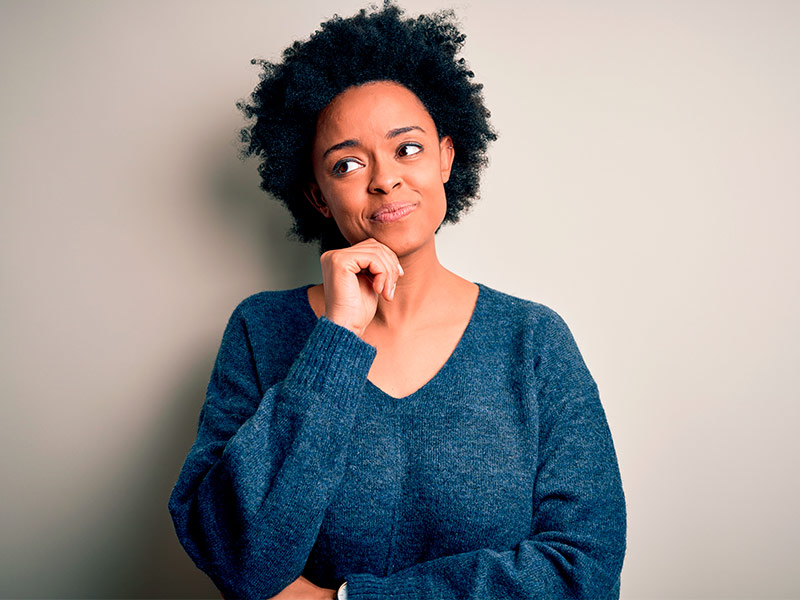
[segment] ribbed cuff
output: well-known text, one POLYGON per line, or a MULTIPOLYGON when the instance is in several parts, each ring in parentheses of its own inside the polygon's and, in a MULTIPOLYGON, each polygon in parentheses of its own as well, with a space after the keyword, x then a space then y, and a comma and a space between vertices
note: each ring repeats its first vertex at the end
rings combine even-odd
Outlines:
POLYGON ((374 347, 366 343, 350 330, 321 317, 315 326, 303 349, 290 370, 284 384, 290 388, 297 387, 311 391, 327 397, 336 396, 344 392, 362 389, 377 351, 374 347))
POLYGON ((407 578, 403 581, 391 580, 392 578, 383 578, 368 574, 352 574, 347 577, 347 586, 348 600, 404 600, 425 597, 420 594, 420 590, 415 583, 407 578))

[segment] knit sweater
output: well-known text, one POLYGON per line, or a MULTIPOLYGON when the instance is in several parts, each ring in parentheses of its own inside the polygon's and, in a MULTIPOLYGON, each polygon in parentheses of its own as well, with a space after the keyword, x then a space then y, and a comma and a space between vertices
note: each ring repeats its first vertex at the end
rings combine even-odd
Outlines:
POLYGON ((236 308, 225 331, 200 417, 198 432, 168 504, 180 542, 199 568, 207 573, 227 598, 271 598, 302 574, 318 585, 334 589, 346 579, 349 600, 421 599, 580 598, 595 600, 617 597, 625 546, 625 505, 614 448, 596 387, 564 322, 551 309, 480 286, 474 312, 455 350, 437 374, 417 391, 398 400, 369 382, 368 373, 377 351, 350 331, 312 312, 306 288, 252 295, 236 308))

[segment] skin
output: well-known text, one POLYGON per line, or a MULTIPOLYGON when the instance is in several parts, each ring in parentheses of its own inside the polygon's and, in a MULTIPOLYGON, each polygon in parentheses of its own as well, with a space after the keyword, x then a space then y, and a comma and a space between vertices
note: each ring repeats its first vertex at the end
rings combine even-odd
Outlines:
MULTIPOLYGON (((420 100, 409 89, 392 82, 375 82, 348 89, 334 99, 320 114, 311 156, 315 181, 308 183, 307 199, 327 218, 333 218, 350 247, 324 253, 321 257, 323 284, 309 288, 309 302, 315 313, 349 329, 378 350, 368 376, 371 382, 388 394, 400 399, 416 391, 431 379, 449 359, 470 320, 478 294, 477 286, 442 267, 436 253, 435 233, 445 216, 446 204, 444 185, 449 177, 455 150, 449 136, 439 138, 434 122, 420 100)), ((323 598, 335 598, 336 591, 319 588, 301 577, 273 598, 280 600, 323 598)))

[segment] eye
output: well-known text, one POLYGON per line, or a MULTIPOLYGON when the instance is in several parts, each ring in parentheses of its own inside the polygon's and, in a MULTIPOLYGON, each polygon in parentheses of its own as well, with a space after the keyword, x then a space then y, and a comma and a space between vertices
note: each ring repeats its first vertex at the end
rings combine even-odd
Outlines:
POLYGON ((423 147, 419 144, 415 143, 404 143, 398 148, 397 152, 398 156, 403 157, 411 156, 419 153, 423 151, 423 147))
POLYGON ((334 175, 338 176, 347 174, 363 166, 360 162, 354 159, 350 158, 346 158, 336 162, 332 170, 334 175))

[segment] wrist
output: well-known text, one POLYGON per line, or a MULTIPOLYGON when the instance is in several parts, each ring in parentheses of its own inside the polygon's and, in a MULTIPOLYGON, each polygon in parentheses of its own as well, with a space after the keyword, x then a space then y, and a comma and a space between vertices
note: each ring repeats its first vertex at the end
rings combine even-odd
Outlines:
POLYGON ((334 314, 328 314, 327 312, 321 316, 323 316, 328 320, 335 324, 347 329, 352 332, 360 338, 362 338, 365 328, 359 327, 355 325, 347 320, 339 317, 334 314))

